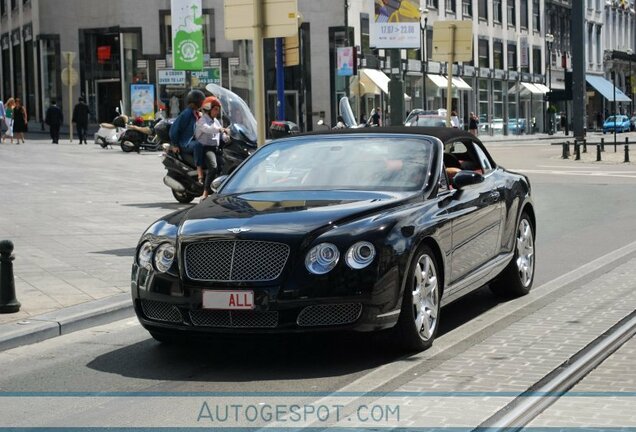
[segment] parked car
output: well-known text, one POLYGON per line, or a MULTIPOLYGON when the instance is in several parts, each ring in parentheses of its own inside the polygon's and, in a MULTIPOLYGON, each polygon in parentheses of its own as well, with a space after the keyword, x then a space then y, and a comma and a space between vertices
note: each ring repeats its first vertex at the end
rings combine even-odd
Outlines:
POLYGON ((631 123, 629 117, 625 115, 613 115, 606 119, 603 125, 603 133, 612 132, 630 132, 631 123))
POLYGON ((636 116, 632 116, 630 119, 630 131, 636 131, 636 116))
POLYGON ((446 116, 442 116, 434 114, 418 114, 411 117, 404 125, 410 127, 414 126, 429 127, 447 127, 446 116))
POLYGON ((215 179, 214 186, 218 191, 197 205, 165 216, 151 225, 140 238, 132 267, 132 297, 137 318, 156 340, 170 343, 191 335, 333 331, 338 330, 371 331, 387 329, 395 334, 390 340, 406 350, 428 349, 438 333, 441 307, 487 284, 496 295, 511 297, 527 294, 533 285, 535 270, 535 212, 528 177, 499 167, 478 138, 455 128, 406 128, 350 129, 333 130, 278 139, 260 148, 228 176, 215 179))

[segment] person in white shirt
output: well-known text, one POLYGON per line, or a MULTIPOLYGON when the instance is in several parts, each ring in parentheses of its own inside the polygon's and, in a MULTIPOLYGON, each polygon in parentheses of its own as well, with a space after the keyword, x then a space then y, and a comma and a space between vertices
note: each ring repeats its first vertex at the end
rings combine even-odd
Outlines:
POLYGON ((205 98, 201 107, 202 116, 198 119, 196 123, 194 136, 196 140, 202 144, 205 154, 205 159, 207 167, 207 171, 204 184, 204 190, 201 200, 205 199, 209 195, 211 183, 220 171, 220 161, 218 157, 220 148, 221 140, 225 142, 229 141, 229 137, 227 134, 227 129, 223 128, 218 119, 221 109, 221 105, 218 99, 213 96, 205 98))
POLYGON ((451 114, 451 127, 456 128, 460 128, 461 125, 460 122, 458 115, 456 111, 452 111, 451 114))

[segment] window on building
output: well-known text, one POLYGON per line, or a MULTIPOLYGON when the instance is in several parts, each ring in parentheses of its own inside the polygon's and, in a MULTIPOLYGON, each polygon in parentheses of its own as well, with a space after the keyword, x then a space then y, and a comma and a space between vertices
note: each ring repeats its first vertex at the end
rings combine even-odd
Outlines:
POLYGON ((488 68, 490 67, 489 54, 489 43, 487 39, 478 39, 478 51, 479 67, 488 68))
POLYGON ((17 7, 17 1, 15 0, 11 0, 11 10, 15 10, 17 7))
POLYGON ((596 31, 596 38, 595 42, 596 54, 596 64, 600 66, 602 60, 601 49, 601 26, 597 26, 596 31))
POLYGON ((456 13, 457 9, 456 1, 454 0, 446 0, 446 10, 449 12, 456 13))
POLYGON ((516 43, 509 42, 507 46, 507 61, 508 69, 511 70, 517 70, 517 47, 516 43))
POLYGON ((541 31, 540 7, 540 0, 533 0, 533 6, 532 4, 533 9, 532 11, 533 21, 533 29, 536 33, 541 31))
POLYGON ((502 0, 493 0, 493 22, 497 23, 501 23, 502 21, 502 0))
POLYGON ((594 63, 594 53, 593 49, 594 49, 593 43, 594 37, 594 24, 590 24, 588 25, 587 34, 587 46, 588 48, 587 53, 588 63, 591 67, 594 63))
POLYGON ((508 26, 516 27, 516 15, 515 4, 515 0, 507 0, 507 20, 508 26))
POLYGON ((532 51, 532 63, 533 67, 532 72, 535 74, 540 74, 542 73, 541 66, 541 48, 536 46, 533 46, 532 51))
POLYGON ((4 16, 7 13, 5 0, 0 0, 0 16, 4 16))
POLYGON ((503 46, 503 42, 499 40, 495 40, 493 43, 493 67, 496 69, 504 69, 504 59, 503 46))
POLYGON ((519 4, 520 8, 520 24, 521 28, 523 28, 527 29, 528 27, 528 0, 520 0, 519 4))
POLYGON ((488 1, 486 0, 479 0, 478 7, 478 14, 479 18, 484 20, 488 20, 488 1))
POLYGON ((427 7, 431 8, 438 9, 438 0, 427 0, 426 3, 427 7))
POLYGON ((462 0, 462 13, 464 17, 472 17, 473 13, 472 12, 472 0, 462 0))

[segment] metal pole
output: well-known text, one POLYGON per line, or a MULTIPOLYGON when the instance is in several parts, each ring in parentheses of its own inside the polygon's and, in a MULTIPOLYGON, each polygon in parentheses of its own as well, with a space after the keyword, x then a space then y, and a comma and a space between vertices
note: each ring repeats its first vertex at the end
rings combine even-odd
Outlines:
MULTIPOLYGON (((549 59, 548 68, 549 93, 551 97, 551 86, 552 82, 551 77, 551 61, 552 57, 551 54, 552 46, 552 42, 548 42, 549 59)), ((549 129, 548 133, 551 135, 553 132, 553 120, 554 116, 552 112, 550 110, 549 113, 549 117, 548 119, 549 129)), ((550 99, 548 102, 548 109, 549 107, 550 109, 551 105, 550 99)))
POLYGON ((0 313, 13 313, 18 312, 21 306, 20 302, 16 299, 15 290, 15 284, 13 270, 13 263, 14 257, 12 253, 15 245, 9 240, 2 240, 0 243, 0 313))
POLYGON ((451 128, 452 96, 452 83, 453 69, 455 50, 455 32, 456 28, 453 24, 449 28, 450 33, 449 38, 451 46, 449 57, 447 65, 447 73, 448 77, 447 86, 447 102, 446 107, 447 111, 446 116, 447 126, 451 128))
POLYGON ((266 127, 265 122, 264 75, 263 36, 263 6, 261 1, 254 1, 254 14, 253 41, 253 54, 254 80, 255 102, 255 113, 257 124, 257 145, 260 147, 265 144, 266 127))
POLYGON ((283 53, 283 38, 275 38, 276 48, 276 75, 277 97, 277 119, 281 121, 285 120, 284 76, 283 53))
POLYGON ((613 95, 614 121, 614 138, 615 148, 616 150, 617 130, 617 116, 616 95, 616 72, 614 71, 612 72, 613 82, 613 95))

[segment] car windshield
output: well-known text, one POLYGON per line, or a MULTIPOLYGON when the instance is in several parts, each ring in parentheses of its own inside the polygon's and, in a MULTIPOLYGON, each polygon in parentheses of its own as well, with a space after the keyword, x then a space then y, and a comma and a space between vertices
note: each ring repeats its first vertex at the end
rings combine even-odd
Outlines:
POLYGON ((249 158, 232 176, 221 189, 220 194, 232 194, 259 191, 302 190, 368 190, 391 191, 412 191, 421 189, 425 183, 431 162, 432 143, 425 139, 405 136, 395 137, 387 135, 378 136, 360 135, 361 136, 308 137, 288 139, 266 145, 249 158))
POLYGON ((613 116, 609 116, 611 117, 608 117, 606 121, 609 122, 613 122, 615 121, 615 117, 613 116))

